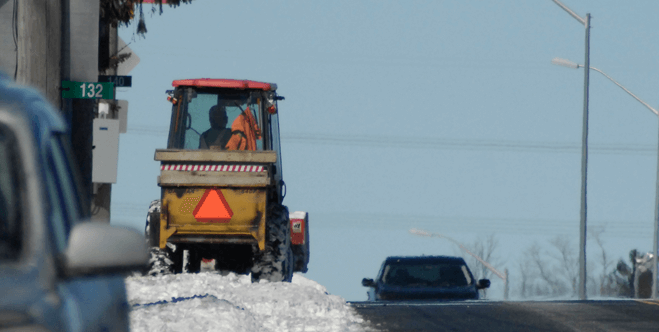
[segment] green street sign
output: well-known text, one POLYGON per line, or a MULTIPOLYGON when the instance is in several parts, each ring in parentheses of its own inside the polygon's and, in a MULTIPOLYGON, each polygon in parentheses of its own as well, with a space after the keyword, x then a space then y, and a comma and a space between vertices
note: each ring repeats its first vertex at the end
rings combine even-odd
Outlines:
POLYGON ((94 99, 114 99, 114 83, 108 82, 84 82, 62 81, 62 98, 71 98, 94 99))

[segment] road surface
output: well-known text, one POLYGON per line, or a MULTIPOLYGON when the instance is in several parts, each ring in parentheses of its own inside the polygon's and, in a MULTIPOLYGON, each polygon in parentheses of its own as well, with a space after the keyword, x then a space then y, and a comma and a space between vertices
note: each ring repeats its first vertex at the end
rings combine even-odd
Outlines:
POLYGON ((544 302, 503 302, 481 301, 426 303, 411 302, 389 303, 350 302, 357 312, 370 322, 371 326, 381 331, 507 331, 626 331, 659 331, 659 301, 633 300, 613 301, 566 301, 544 302))

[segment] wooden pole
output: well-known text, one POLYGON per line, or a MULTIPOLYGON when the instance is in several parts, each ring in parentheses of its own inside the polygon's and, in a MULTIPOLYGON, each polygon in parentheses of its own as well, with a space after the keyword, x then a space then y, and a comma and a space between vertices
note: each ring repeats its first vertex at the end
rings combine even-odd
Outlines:
POLYGON ((61 104, 61 72, 62 12, 60 0, 22 0, 17 2, 18 30, 18 55, 16 81, 20 84, 32 86, 42 92, 55 107, 59 108, 61 104))

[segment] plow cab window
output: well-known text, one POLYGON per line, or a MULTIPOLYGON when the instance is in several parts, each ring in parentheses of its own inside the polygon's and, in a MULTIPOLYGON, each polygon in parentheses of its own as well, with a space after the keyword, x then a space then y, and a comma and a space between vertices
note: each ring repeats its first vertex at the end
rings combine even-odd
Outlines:
POLYGON ((197 89, 189 88, 184 90, 179 105, 174 105, 169 144, 168 148, 185 149, 191 150, 198 149, 231 150, 263 150, 264 145, 263 140, 261 105, 262 97, 261 92, 208 89, 197 89))

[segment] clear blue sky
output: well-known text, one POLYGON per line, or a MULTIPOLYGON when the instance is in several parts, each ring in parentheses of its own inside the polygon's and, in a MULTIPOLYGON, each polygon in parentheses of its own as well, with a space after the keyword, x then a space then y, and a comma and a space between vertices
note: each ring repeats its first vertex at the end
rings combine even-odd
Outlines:
MULTIPOLYGON (((512 285, 525 249, 535 241, 543 245, 552 237, 565 236, 578 245, 584 71, 551 65, 554 56, 584 63, 584 27, 550 0, 484 1, 216 1, 200 0, 175 8, 164 7, 163 15, 151 15, 149 4, 144 6, 148 32, 145 38, 134 37, 135 25, 120 29, 120 35, 142 60, 132 72, 133 88, 119 89, 118 98, 130 101, 128 133, 121 135, 118 182, 113 187, 112 223, 143 228, 149 202, 161 195, 156 183, 160 165, 152 159, 156 148, 165 148, 171 108, 164 97, 174 79, 201 77, 247 79, 277 83, 285 101, 280 102, 284 176, 288 190, 285 202, 291 209, 310 212, 311 262, 307 276, 348 300, 364 300, 366 289, 360 286, 361 277, 373 277, 387 255, 460 254, 456 246, 444 240, 415 237, 407 231, 414 227, 444 234, 466 244, 493 233, 499 238, 499 267, 510 268, 512 285)), ((630 249, 651 250, 657 165, 658 117, 597 72, 590 72, 590 150, 588 176, 588 227, 604 227, 603 240, 611 258, 626 258, 630 249)), ((596 1, 564 0, 578 15, 592 14, 591 65, 606 72, 648 103, 658 107, 659 1, 596 1)), ((598 247, 589 244, 588 259, 594 262, 598 247)), ((493 279, 492 297, 499 296, 501 284, 493 279)))

